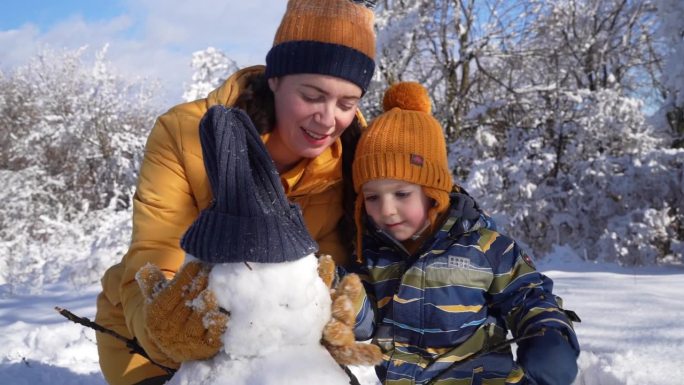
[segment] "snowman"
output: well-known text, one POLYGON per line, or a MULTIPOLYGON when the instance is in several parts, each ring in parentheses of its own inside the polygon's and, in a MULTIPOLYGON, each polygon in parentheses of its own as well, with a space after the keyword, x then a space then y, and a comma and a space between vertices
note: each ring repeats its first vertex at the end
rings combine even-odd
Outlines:
MULTIPOLYGON (((341 289, 331 298, 331 291, 319 274, 320 264, 325 264, 328 276, 333 265, 331 257, 316 258, 317 246, 306 229, 299 207, 288 202, 275 167, 259 135, 248 116, 242 110, 216 106, 209 109, 200 124, 200 135, 205 165, 214 197, 212 205, 202 212, 183 237, 181 244, 187 254, 186 262, 199 260, 202 264, 211 266, 207 286, 222 310, 229 314, 228 326, 222 336, 222 347, 217 355, 207 360, 184 362, 167 384, 176 385, 196 384, 200 385, 229 384, 233 385, 310 384, 345 385, 350 383, 350 377, 331 355, 335 347, 321 345, 324 330, 335 335, 331 307, 333 299, 349 314, 349 301, 342 304, 340 294, 353 295, 353 289, 341 289)), ((361 357, 356 363, 374 364, 380 360, 380 351, 375 345, 355 344, 340 356, 361 357)), ((355 281, 345 278, 339 286, 360 287, 357 276, 351 276, 355 281)))

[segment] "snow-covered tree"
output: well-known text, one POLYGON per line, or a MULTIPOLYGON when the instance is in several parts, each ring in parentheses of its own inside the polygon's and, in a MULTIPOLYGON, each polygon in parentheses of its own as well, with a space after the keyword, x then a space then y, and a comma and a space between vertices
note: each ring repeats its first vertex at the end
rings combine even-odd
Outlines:
POLYGON ((511 55, 505 51, 508 46, 520 40, 526 20, 532 12, 528 10, 528 2, 501 0, 489 2, 479 2, 471 0, 425 0, 415 1, 388 0, 379 2, 377 11, 378 47, 378 71, 376 75, 377 86, 363 102, 369 111, 377 112, 379 90, 396 81, 409 80, 418 81, 430 89, 434 104, 434 114, 442 122, 449 141, 457 140, 463 135, 472 135, 478 121, 470 117, 471 111, 485 109, 491 100, 487 98, 488 94, 501 96, 500 88, 505 79, 490 71, 491 64, 511 55))
POLYGON ((221 84, 224 80, 238 69, 236 62, 231 59, 222 52, 213 47, 208 47, 207 49, 193 53, 191 65, 194 70, 191 83, 187 86, 182 98, 186 101, 191 101, 206 97, 210 92, 221 84))
MULTIPOLYGON (((451 142, 450 155, 456 177, 498 217, 504 231, 522 240, 541 256, 556 244, 567 244, 587 252, 587 258, 616 260, 621 263, 646 263, 683 258, 679 245, 684 238, 681 192, 682 165, 676 152, 668 152, 667 137, 646 119, 644 104, 658 102, 647 97, 658 93, 660 52, 655 34, 656 22, 653 3, 648 0, 577 0, 505 2, 443 1, 387 1, 379 3, 379 72, 376 76, 380 90, 395 80, 418 80, 430 89, 435 112, 451 142)), ((372 90, 369 96, 382 95, 382 91, 372 90)))
POLYGON ((681 63, 684 63, 684 3, 676 0, 656 0, 660 22, 658 33, 662 38, 666 52, 663 62, 663 81, 666 94, 666 101, 664 105, 664 113, 675 138, 675 146, 684 148, 684 67, 681 63))

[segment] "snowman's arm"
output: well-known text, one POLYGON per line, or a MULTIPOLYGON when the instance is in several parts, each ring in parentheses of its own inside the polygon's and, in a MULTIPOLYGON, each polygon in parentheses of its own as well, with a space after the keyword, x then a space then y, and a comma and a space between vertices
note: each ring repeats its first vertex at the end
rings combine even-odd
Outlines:
POLYGON ((207 289, 209 273, 212 267, 200 261, 191 261, 183 266, 172 280, 167 280, 159 269, 151 263, 142 267, 136 277, 145 298, 144 310, 147 329, 149 336, 164 353, 176 362, 207 359, 216 355, 222 346, 222 336, 226 329, 229 316, 221 310, 213 293, 207 289))
POLYGON ((378 365, 382 360, 382 353, 378 345, 356 342, 354 330, 356 320, 355 303, 368 302, 362 300, 365 291, 358 274, 348 274, 342 278, 332 291, 332 304, 331 308, 332 318, 323 329, 322 343, 336 362, 342 365, 378 365))
MULTIPOLYGON (((375 327, 375 319, 376 311, 374 298, 369 295, 369 291, 368 274, 364 272, 363 268, 356 265, 353 269, 355 274, 359 275, 363 285, 357 297, 351 299, 355 315, 354 334, 357 341, 364 341, 370 339, 374 333, 375 327)), ((340 279, 350 273, 342 268, 338 268, 338 272, 340 279)))

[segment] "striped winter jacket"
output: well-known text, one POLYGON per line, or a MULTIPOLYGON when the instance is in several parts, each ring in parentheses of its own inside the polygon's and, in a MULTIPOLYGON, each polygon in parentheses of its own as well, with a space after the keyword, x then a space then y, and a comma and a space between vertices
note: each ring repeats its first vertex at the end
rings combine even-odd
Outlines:
POLYGON ((385 361, 375 369, 383 384, 525 384, 524 373, 513 359, 509 344, 497 351, 490 351, 492 347, 503 342, 509 330, 515 338, 551 328, 560 330, 578 352, 579 346, 570 321, 552 293, 552 281, 536 270, 529 256, 511 239, 495 231, 489 219, 478 212, 474 218, 464 219, 459 200, 472 198, 463 194, 453 194, 449 217, 439 231, 412 256, 396 241, 369 223, 363 243, 363 262, 352 269, 360 274, 368 296, 359 302, 355 332, 358 340, 373 339, 383 350, 385 361))

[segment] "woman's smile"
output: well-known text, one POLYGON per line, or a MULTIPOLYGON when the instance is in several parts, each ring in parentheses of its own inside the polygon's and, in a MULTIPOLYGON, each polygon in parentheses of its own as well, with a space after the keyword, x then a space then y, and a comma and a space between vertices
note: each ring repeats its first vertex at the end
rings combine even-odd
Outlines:
POLYGON ((308 138, 308 139, 312 139, 315 141, 324 141, 331 135, 322 135, 306 129, 302 127, 301 129, 308 138))

